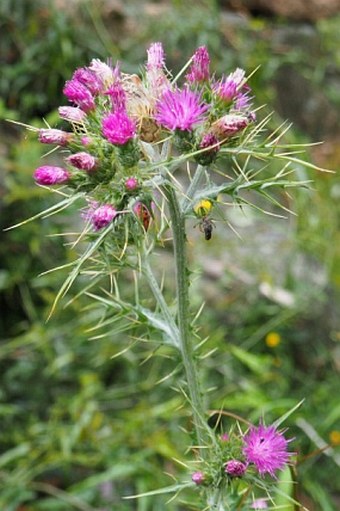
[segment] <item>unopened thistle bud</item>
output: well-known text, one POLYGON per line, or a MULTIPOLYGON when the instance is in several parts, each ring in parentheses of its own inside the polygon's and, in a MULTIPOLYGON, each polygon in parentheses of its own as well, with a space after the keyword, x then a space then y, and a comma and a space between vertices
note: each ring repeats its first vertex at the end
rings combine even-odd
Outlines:
POLYGON ((66 161, 78 169, 83 170, 90 171, 96 168, 97 162, 96 158, 88 153, 84 152, 81 152, 73 154, 66 158, 66 161))
POLYGON ((199 471, 195 472, 194 472, 191 477, 193 482, 197 485, 201 485, 205 480, 205 476, 203 472, 199 471))
POLYGON ((34 177, 35 181, 39 184, 48 186, 52 185, 56 185, 66 183, 70 177, 70 173, 65 169, 61 167, 45 165, 40 167, 36 169, 34 173, 34 177))
POLYGON ((219 142, 216 136, 212 133, 206 133, 203 137, 198 147, 201 150, 205 150, 195 156, 195 160, 202 165, 208 165, 215 161, 220 148, 219 142))
POLYGON ((108 204, 103 204, 97 208, 92 211, 90 215, 91 221, 95 229, 95 230, 99 230, 105 227, 112 222, 112 220, 116 217, 117 213, 116 209, 112 205, 108 204))
POLYGON ((246 115, 227 114, 213 123, 211 127, 213 132, 219 140, 223 140, 231 137, 237 134, 245 128, 246 128, 251 121, 246 115))
POLYGON ((46 144, 56 144, 61 146, 65 146, 73 139, 73 134, 57 129, 40 129, 38 133, 38 138, 39 142, 46 144))
POLYGON ((225 466, 225 473, 232 477, 241 477, 243 476, 247 469, 247 464, 244 463, 238 460, 231 460, 227 462, 225 466))
POLYGON ((85 120, 86 116, 85 112, 79 108, 68 106, 63 106, 58 108, 58 110, 60 118, 70 122, 77 123, 81 123, 85 120))
POLYGON ((157 69, 163 69, 164 67, 164 63, 165 59, 164 54, 164 50, 161 42, 158 42, 151 44, 148 50, 147 51, 147 70, 149 71, 157 69))
POLYGON ((86 136, 82 136, 84 137, 81 137, 81 141, 82 145, 87 146, 91 144, 92 142, 92 141, 91 137, 86 136))
POLYGON ((94 99, 91 93, 87 87, 82 83, 79 80, 74 79, 67 81, 64 87, 63 92, 70 102, 73 102, 86 112, 94 110, 96 106, 94 99))
POLYGON ((192 63, 186 76, 187 81, 191 83, 195 83, 202 82, 209 80, 210 74, 209 68, 210 66, 210 59, 208 51, 205 46, 200 46, 196 51, 192 58, 192 63))
POLYGON ((125 182, 125 188, 129 191, 133 191, 137 189, 139 185, 138 180, 134 177, 129 177, 125 182))
POLYGON ((157 42, 151 45, 147 51, 148 59, 147 57, 146 72, 146 76, 147 86, 153 99, 152 100, 153 102, 156 98, 160 98, 164 91, 169 87, 170 83, 165 71, 165 56, 162 44, 163 43, 157 42))
POLYGON ((251 505, 250 508, 256 510, 268 509, 267 499, 261 498, 254 500, 251 505))
POLYGON ((89 91, 93 94, 96 95, 103 91, 104 87, 103 83, 100 77, 90 69, 85 67, 86 68, 80 68, 75 71, 73 75, 73 79, 77 80, 81 83, 86 86, 89 91))

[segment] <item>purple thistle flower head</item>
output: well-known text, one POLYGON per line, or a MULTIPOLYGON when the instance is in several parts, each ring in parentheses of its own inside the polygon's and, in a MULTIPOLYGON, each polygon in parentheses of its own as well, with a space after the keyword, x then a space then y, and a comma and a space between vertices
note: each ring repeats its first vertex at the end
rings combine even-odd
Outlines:
POLYGON ((82 170, 90 171, 94 169, 97 165, 97 161, 95 157, 86 152, 80 152, 67 156, 66 161, 76 168, 82 170))
POLYGON ((249 96, 248 92, 244 93, 238 93, 236 97, 235 105, 235 109, 238 110, 246 110, 250 107, 251 103, 251 99, 249 96))
POLYGON ((102 122, 102 128, 103 134, 112 144, 117 145, 123 145, 133 138, 136 132, 136 124, 132 119, 128 117, 127 113, 124 110, 120 109, 104 118, 102 122))
POLYGON ((214 84, 213 89, 214 91, 223 101, 230 102, 241 95, 240 89, 244 87, 244 82, 245 72, 243 69, 237 68, 234 72, 229 74, 227 77, 223 77, 220 81, 214 84))
POLYGON ((258 510, 263 509, 268 509, 267 500, 263 498, 259 498, 254 500, 250 507, 252 509, 258 510))
POLYGON ((228 75, 227 80, 235 83, 237 88, 239 88, 243 86, 245 78, 245 72, 244 70, 240 68, 236 68, 236 70, 228 75))
POLYGON ((62 106, 58 108, 58 111, 60 118, 70 122, 77 123, 82 123, 86 117, 86 113, 82 110, 79 108, 77 108, 69 106, 62 106))
POLYGON ((104 84, 109 84, 112 82, 113 78, 113 71, 112 67, 109 66, 100 60, 98 59, 92 59, 89 68, 104 84))
POLYGON ((199 471, 192 473, 192 481, 197 485, 199 485, 203 483, 205 479, 204 473, 200 471, 199 471))
POLYGON ((216 83, 213 87, 213 91, 224 101, 229 102, 233 100, 237 94, 237 85, 234 81, 230 80, 227 78, 228 79, 223 79, 216 83))
POLYGON ((207 48, 204 46, 202 46, 197 49, 192 58, 192 63, 186 76, 187 81, 191 83, 196 83, 203 82, 209 80, 210 74, 209 67, 210 69, 210 57, 207 48))
POLYGON ((86 112, 90 111, 95 109, 95 104, 94 99, 91 93, 87 87, 82 83, 79 80, 73 79, 66 82, 63 91, 64 95, 72 102, 79 106, 80 108, 86 112))
POLYGON ((161 42, 158 42, 151 44, 148 50, 147 51, 147 62, 146 66, 148 71, 152 71, 158 69, 163 69, 165 64, 165 59, 164 50, 161 42))
POLYGON ((39 142, 46 144, 56 144, 62 146, 66 146, 70 141, 73 137, 73 134, 57 129, 40 129, 38 134, 38 138, 39 142))
POLYGON ((117 213, 116 209, 112 205, 108 204, 104 204, 94 209, 89 214, 90 219, 93 225, 95 230, 99 230, 107 226, 116 217, 117 213))
POLYGON ((47 186, 51 185, 55 185, 62 184, 68 181, 70 174, 67 170, 61 167, 45 165, 40 167, 35 170, 34 174, 34 178, 36 183, 47 186))
POLYGON ((268 473, 274 478, 276 477, 275 472, 277 470, 283 469, 288 462, 291 455, 292 454, 287 452, 288 442, 282 433, 278 432, 274 426, 265 426, 261 423, 257 428, 253 426, 244 438, 244 444, 243 453, 246 457, 247 461, 254 464, 261 476, 268 473))
POLYGON ((175 90, 173 91, 169 89, 165 91, 161 99, 157 102, 155 120, 161 125, 171 130, 191 131, 193 129, 194 125, 204 120, 204 115, 208 108, 208 106, 203 103, 199 94, 186 88, 182 90, 175 90))
POLYGON ((225 473, 232 477, 241 477, 243 476, 247 469, 247 464, 244 463, 238 460, 231 460, 227 462, 225 466, 225 473))
POLYGON ((94 72, 89 68, 83 67, 85 68, 80 68, 75 71, 73 75, 72 79, 77 80, 85 86, 86 86, 89 91, 94 95, 99 94, 103 89, 103 83, 100 77, 94 72))
POLYGON ((115 111, 120 109, 121 110, 126 110, 126 94, 119 80, 116 80, 110 87, 105 93, 105 94, 110 96, 112 105, 112 110, 115 111))

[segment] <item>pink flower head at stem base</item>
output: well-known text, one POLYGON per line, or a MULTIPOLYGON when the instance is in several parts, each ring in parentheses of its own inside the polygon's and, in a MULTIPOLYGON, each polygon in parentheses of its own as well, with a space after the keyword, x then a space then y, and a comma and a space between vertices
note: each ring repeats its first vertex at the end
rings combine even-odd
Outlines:
POLYGON ((36 183, 47 186, 51 185, 55 185, 62 184, 68 181, 70 174, 67 170, 61 167, 45 165, 40 167, 35 170, 34 174, 34 178, 36 183))
POLYGON ((186 76, 187 81, 191 83, 196 83, 203 82, 209 80, 210 74, 209 68, 210 66, 210 59, 208 51, 205 46, 200 46, 196 51, 192 58, 192 63, 186 76))
POLYGON ((284 468, 292 454, 287 452, 288 443, 289 441, 285 439, 284 435, 276 430, 275 426, 265 426, 261 424, 257 428, 253 426, 244 438, 244 444, 243 453, 246 457, 247 461, 254 464, 261 476, 265 475, 267 473, 276 478, 275 472, 284 468))
POLYGON ((203 103, 199 94, 186 88, 182 90, 177 89, 173 91, 169 89, 165 91, 161 99, 157 103, 155 120, 161 125, 171 130, 191 131, 196 124, 204 120, 204 114, 209 107, 203 103))
POLYGON ((102 124, 102 131, 105 138, 110 142, 115 145, 123 145, 133 138, 136 132, 136 125, 134 121, 130 118, 124 110, 119 109, 104 118, 102 124))

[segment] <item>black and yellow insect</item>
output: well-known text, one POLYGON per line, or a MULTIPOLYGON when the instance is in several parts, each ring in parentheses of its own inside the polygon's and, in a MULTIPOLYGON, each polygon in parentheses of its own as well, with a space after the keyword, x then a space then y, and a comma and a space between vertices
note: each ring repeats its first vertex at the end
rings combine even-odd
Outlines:
POLYGON ((205 240, 210 240, 212 236, 212 232, 214 227, 214 224, 212 220, 209 216, 211 210, 213 205, 211 201, 207 199, 202 199, 195 205, 193 209, 196 214, 200 219, 199 226, 200 231, 204 234, 205 240))
POLYGON ((212 233, 214 225, 212 220, 207 216, 203 217, 199 224, 200 231, 204 233, 205 240, 210 240, 212 236, 212 233))

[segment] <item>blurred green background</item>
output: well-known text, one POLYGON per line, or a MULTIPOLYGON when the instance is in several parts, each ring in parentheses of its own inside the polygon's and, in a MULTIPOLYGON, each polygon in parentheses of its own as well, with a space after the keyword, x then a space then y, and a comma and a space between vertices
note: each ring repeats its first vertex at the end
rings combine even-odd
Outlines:
MULTIPOLYGON (((72 229, 72 217, 66 212, 2 233, 0 281, 1 326, 0 357, 0 511, 110 511, 158 511, 165 506, 165 496, 125 502, 122 497, 172 484, 174 477, 190 477, 178 460, 185 462, 191 458, 186 452, 188 439, 181 428, 188 427, 188 413, 171 384, 177 375, 159 383, 176 365, 165 349, 148 359, 150 348, 138 345, 115 357, 131 341, 125 331, 90 332, 104 311, 82 298, 73 300, 68 307, 59 309, 47 324, 47 314, 66 272, 41 273, 75 258, 72 250, 58 234, 72 229)), ((121 60, 123 72, 139 72, 149 43, 160 40, 165 46, 168 68, 177 71, 198 45, 207 44, 216 74, 227 74, 239 66, 249 71, 261 66, 250 81, 258 106, 265 103, 264 112, 276 111, 275 122, 293 121, 294 125, 286 140, 299 143, 325 141, 312 147, 305 158, 335 171, 340 167, 340 48, 339 14, 319 19, 280 17, 266 11, 247 9, 247 2, 102 0, 98 1, 1 0, 0 7, 0 169, 1 229, 32 216, 55 202, 55 197, 35 186, 31 177, 45 149, 26 131, 4 120, 11 119, 42 127, 42 116, 54 127, 59 126, 56 108, 65 103, 61 89, 76 67, 84 66, 93 58, 121 60)), ((338 173, 313 173, 297 167, 298 177, 314 179, 313 190, 302 190, 283 200, 297 214, 281 220, 249 210, 244 215, 231 210, 228 220, 241 236, 240 240, 227 225, 218 224, 208 246, 196 228, 189 235, 191 266, 201 277, 193 282, 193 306, 206 302, 201 322, 201 336, 211 335, 207 346, 218 350, 202 363, 202 378, 209 389, 212 410, 221 407, 255 421, 264 415, 268 423, 305 398, 303 406, 289 420, 290 436, 295 436, 294 448, 298 453, 297 494, 310 510, 335 511, 340 505, 340 407, 339 395, 340 345, 339 304, 340 268, 338 227, 340 187, 338 173)), ((165 507, 171 511, 195 509, 195 496, 188 493, 165 507)), ((76 285, 68 298, 77 294, 76 285)))

